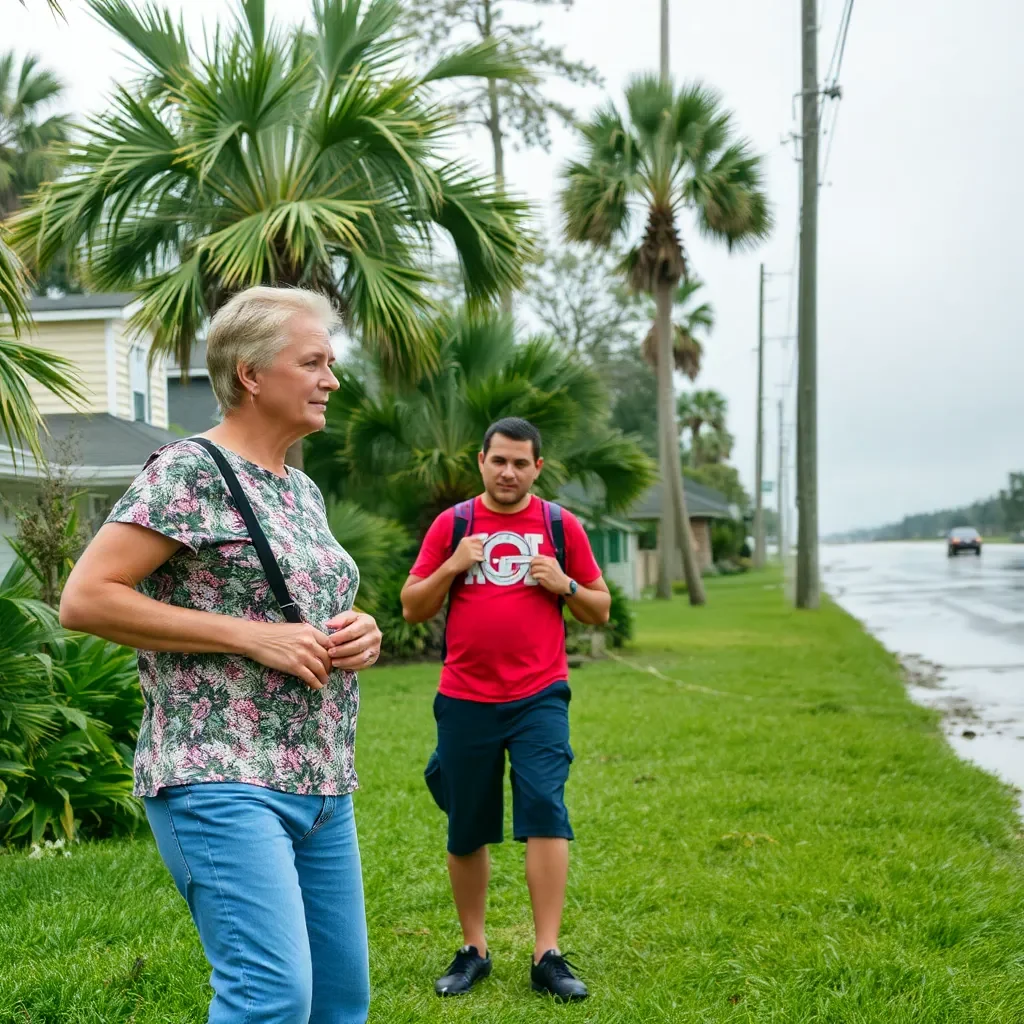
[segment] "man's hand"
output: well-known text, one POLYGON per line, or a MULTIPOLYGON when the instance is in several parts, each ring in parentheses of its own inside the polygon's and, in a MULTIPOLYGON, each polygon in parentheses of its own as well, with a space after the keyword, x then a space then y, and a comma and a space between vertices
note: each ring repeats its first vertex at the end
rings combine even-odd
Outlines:
POLYGON ((348 610, 326 622, 326 627, 332 631, 327 639, 327 652, 332 668, 350 671, 357 671, 371 666, 379 659, 382 636, 374 618, 367 614, 348 610))
POLYGON ((464 537, 450 558, 448 563, 453 571, 458 575, 468 572, 474 565, 483 561, 484 556, 483 545, 488 534, 477 534, 464 537))
POLYGON ((570 579, 562 570, 556 558, 545 556, 537 556, 531 560, 530 569, 530 575, 545 589, 560 596, 568 596, 570 579))

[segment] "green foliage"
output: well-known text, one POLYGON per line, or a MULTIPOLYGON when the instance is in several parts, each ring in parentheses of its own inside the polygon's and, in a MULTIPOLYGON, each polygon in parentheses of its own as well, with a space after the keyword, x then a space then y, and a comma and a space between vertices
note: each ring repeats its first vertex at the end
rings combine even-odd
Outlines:
POLYGON ((725 520, 713 520, 711 524, 710 536, 713 562, 717 565, 736 559, 740 556, 741 549, 746 539, 746 528, 743 521, 725 520))
POLYGON ((430 366, 409 389, 392 385, 380 360, 370 356, 338 371, 342 391, 329 406, 327 428, 307 441, 306 468, 327 495, 341 495, 398 520, 419 538, 439 512, 481 491, 477 458, 486 427, 506 415, 523 416, 536 424, 543 434, 545 465, 536 490, 551 499, 568 480, 601 481, 611 508, 627 507, 653 480, 653 465, 636 443, 608 425, 605 393, 596 372, 546 339, 536 338, 517 345, 512 320, 492 310, 443 315, 428 324, 430 366))
POLYGON ((457 126, 456 116, 438 103, 437 83, 458 78, 518 76, 522 70, 492 42, 450 52, 421 74, 408 74, 405 49, 396 36, 401 10, 398 0, 316 0, 309 25, 279 26, 267 19, 264 0, 237 2, 238 17, 209 38, 208 53, 196 52, 178 19, 155 3, 138 8, 121 0, 88 0, 92 11, 131 48, 141 71, 138 82, 117 85, 110 109, 94 117, 69 149, 69 174, 44 186, 36 200, 13 220, 16 247, 42 270, 67 246, 86 250, 84 273, 95 290, 137 289, 142 306, 132 326, 156 330, 154 353, 172 354, 187 371, 195 331, 229 294, 253 284, 302 285, 330 295, 344 309, 355 332, 378 349, 390 372, 415 375, 424 360, 422 313, 431 306, 423 290, 431 278, 424 269, 438 233, 447 236, 459 257, 468 298, 479 301, 519 287, 531 244, 526 229, 527 205, 448 158, 444 148, 457 126))
POLYGON ((408 623, 402 614, 401 591, 408 577, 408 567, 403 563, 380 578, 377 590, 377 599, 373 610, 378 626, 383 634, 382 651, 385 656, 398 659, 417 658, 436 654, 440 651, 443 634, 443 612, 436 618, 424 623, 408 623))
POLYGON ((1024 472, 1009 473, 1008 488, 1000 492, 1000 505, 1005 525, 1010 532, 1019 532, 1024 531, 1024 472))
POLYGON ((36 190, 41 183, 55 176, 61 166, 57 147, 67 140, 71 125, 70 117, 61 113, 43 117, 46 107, 64 97, 64 86, 53 72, 40 67, 38 57, 25 55, 18 66, 13 50, 0 54, 0 220, 4 219, 19 206, 23 197, 36 190))
POLYGON ((39 583, 41 600, 56 609, 65 583, 84 544, 85 536, 79 524, 76 502, 81 495, 74 491, 71 469, 76 460, 76 450, 73 442, 65 441, 57 444, 54 458, 43 463, 43 475, 28 505, 10 507, 7 502, 0 502, 0 506, 15 518, 17 526, 16 540, 8 538, 8 543, 39 583))
POLYGON ((612 646, 618 648, 634 638, 634 615, 632 605, 622 588, 612 580, 605 580, 611 595, 611 604, 609 621, 604 627, 612 646))
POLYGON ((141 818, 141 805, 132 795, 132 755, 141 716, 141 700, 134 652, 92 637, 69 633, 60 628, 54 611, 39 599, 37 583, 19 560, 0 584, 0 840, 37 843, 49 836, 68 839, 131 830, 141 818))

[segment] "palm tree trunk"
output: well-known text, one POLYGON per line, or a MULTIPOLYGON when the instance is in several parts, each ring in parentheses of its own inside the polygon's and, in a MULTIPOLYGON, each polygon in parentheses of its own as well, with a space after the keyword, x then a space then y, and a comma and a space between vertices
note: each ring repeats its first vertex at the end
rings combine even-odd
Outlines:
MULTIPOLYGON (((658 383, 659 433, 662 439, 663 523, 663 535, 667 538, 671 533, 678 542, 682 555, 683 569, 691 605, 703 605, 706 599, 700 572, 694 552, 683 485, 679 436, 674 414, 673 364, 671 346, 671 315, 672 309, 671 286, 663 282, 656 291, 658 345, 659 343, 658 383), (671 530, 665 530, 666 521, 671 523, 671 530)), ((662 550, 662 572, 675 561, 674 543, 668 556, 662 550)))
POLYGON ((656 595, 660 599, 670 599, 672 593, 671 586, 675 573, 676 531, 675 498, 671 468, 672 448, 670 439, 676 432, 674 409, 673 368, 671 348, 671 294, 668 284, 660 285, 656 295, 657 313, 655 327, 658 351, 657 366, 657 404, 660 472, 662 484, 662 504, 659 543, 659 575, 656 595))

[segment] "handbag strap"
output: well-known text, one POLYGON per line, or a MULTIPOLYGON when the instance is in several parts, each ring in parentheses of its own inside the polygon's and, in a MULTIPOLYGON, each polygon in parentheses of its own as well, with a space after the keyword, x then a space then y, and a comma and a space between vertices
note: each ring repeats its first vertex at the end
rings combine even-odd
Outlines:
POLYGON ((282 571, 236 474, 217 445, 201 436, 187 439, 200 446, 208 452, 218 467, 226 483, 237 508, 242 517, 275 598, 285 619, 292 623, 302 623, 302 619, 298 607, 290 596, 282 571))

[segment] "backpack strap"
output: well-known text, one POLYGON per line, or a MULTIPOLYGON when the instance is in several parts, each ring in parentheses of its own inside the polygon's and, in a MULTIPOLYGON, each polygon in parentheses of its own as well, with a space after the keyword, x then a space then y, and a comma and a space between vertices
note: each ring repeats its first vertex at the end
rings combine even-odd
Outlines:
POLYGON ((217 445, 203 437, 193 437, 188 440, 202 447, 212 458, 220 471, 238 511, 242 517, 271 589, 285 619, 293 624, 303 622, 297 606, 290 596, 282 571, 236 474, 217 445))
POLYGON ((470 499, 458 503, 455 507, 450 553, 454 554, 463 538, 471 533, 474 515, 475 499, 470 499))
MULTIPOLYGON (((450 553, 454 554, 463 538, 472 532, 475 504, 475 497, 458 503, 454 509, 454 515, 450 553)), ((443 664, 447 657, 447 629, 448 619, 446 610, 445 624, 442 640, 441 660, 443 664)), ((458 579, 451 584, 453 588, 461 583, 458 579)), ((451 590, 449 590, 448 608, 450 610, 451 590)))
POLYGON ((562 571, 566 573, 566 552, 563 510, 561 506, 553 502, 543 501, 543 511, 545 524, 555 552, 555 557, 562 571))

